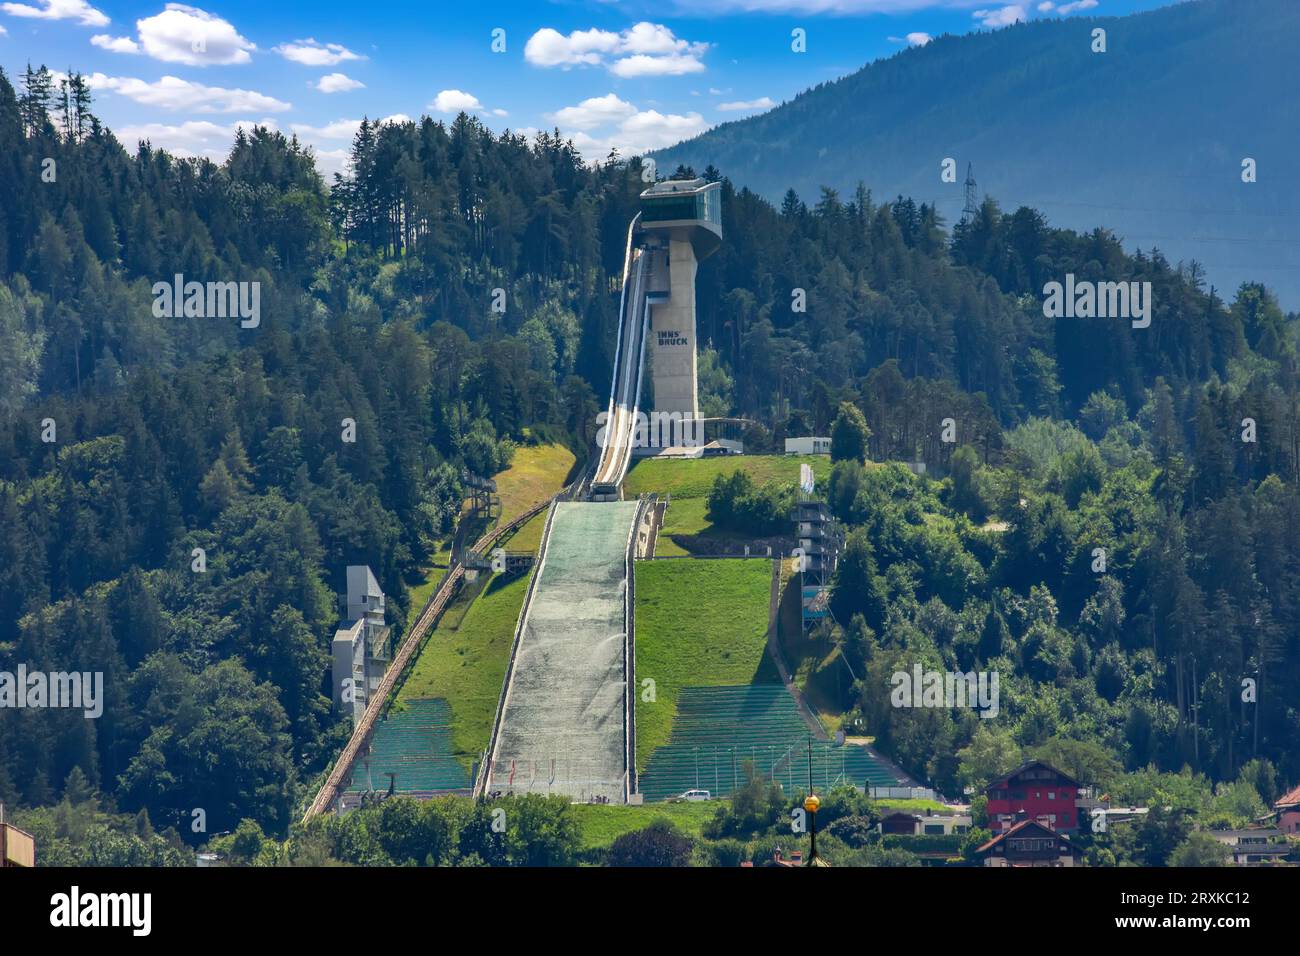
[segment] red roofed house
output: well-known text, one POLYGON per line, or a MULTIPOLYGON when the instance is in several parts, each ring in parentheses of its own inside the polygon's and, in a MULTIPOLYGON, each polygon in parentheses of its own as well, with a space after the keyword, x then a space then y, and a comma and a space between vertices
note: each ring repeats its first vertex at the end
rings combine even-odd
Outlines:
POLYGON ((1027 820, 1034 821, 1055 831, 1070 832, 1078 829, 1078 809, 1076 805, 1081 785, 1077 780, 1040 761, 1031 761, 990 784, 986 790, 989 827, 994 834, 1005 832, 1016 824, 1027 820))
POLYGON ((1080 852, 1072 844, 1070 838, 1028 818, 1012 826, 976 849, 975 856, 987 867, 1073 867, 1080 852))
POLYGON ((1275 803, 1273 808, 1277 815, 1277 826, 1283 833, 1294 834, 1300 834, 1300 785, 1285 794, 1275 803))

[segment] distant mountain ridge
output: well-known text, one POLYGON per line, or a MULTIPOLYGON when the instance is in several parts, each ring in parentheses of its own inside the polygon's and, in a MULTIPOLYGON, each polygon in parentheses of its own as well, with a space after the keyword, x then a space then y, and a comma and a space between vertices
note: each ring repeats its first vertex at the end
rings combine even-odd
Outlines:
POLYGON ((936 204, 950 226, 961 216, 967 162, 972 163, 979 192, 996 198, 1006 211, 1026 204, 1040 209, 1054 225, 1086 230, 1102 225, 1120 235, 1129 249, 1157 247, 1172 261, 1196 259, 1206 268, 1207 280, 1228 295, 1244 280, 1261 281, 1275 290, 1286 308, 1300 309, 1300 13, 1298 0, 1194 0, 1131 16, 1038 20, 991 32, 943 36, 811 89, 767 113, 728 123, 654 155, 662 169, 685 163, 699 171, 712 163, 733 181, 777 201, 791 187, 811 206, 824 184, 846 193, 862 180, 880 201, 900 194, 936 204), (958 165, 957 183, 940 182, 941 162, 951 156, 958 165), (1092 53, 1092 29, 1105 29, 1107 52, 1092 53), (1242 183, 1244 158, 1257 163, 1257 182, 1242 183))

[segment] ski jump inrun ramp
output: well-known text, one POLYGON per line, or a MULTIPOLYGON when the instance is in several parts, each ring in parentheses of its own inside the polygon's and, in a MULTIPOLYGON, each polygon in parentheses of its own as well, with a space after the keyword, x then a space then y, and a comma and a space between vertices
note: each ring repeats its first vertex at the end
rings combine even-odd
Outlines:
POLYGON ((601 797, 613 803, 625 803, 628 784, 628 728, 626 603, 632 538, 641 502, 558 502, 553 506, 533 582, 519 621, 514 652, 492 742, 483 788, 484 792, 561 794, 582 802, 601 797))

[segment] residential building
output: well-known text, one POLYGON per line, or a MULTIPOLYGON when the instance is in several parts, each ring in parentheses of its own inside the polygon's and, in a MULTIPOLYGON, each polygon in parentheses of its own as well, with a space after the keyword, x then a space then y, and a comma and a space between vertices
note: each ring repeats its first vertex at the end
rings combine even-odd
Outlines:
POLYGON ((986 790, 989 827, 994 834, 1005 832, 1019 822, 1031 819, 1057 832, 1072 832, 1079 828, 1079 809, 1076 805, 1082 788, 1080 782, 1042 761, 1030 761, 990 784, 986 790))
POLYGON ((900 811, 895 811, 882 817, 878 825, 881 834, 904 835, 913 835, 917 832, 916 828, 918 820, 917 816, 911 813, 900 811))
POLYGON ((1031 819, 1025 819, 994 837, 976 849, 975 856, 985 867, 1074 867, 1081 854, 1066 835, 1031 819))
POLYGON ((389 645, 390 629, 385 622, 385 598, 369 566, 348 566, 346 574, 347 580, 346 607, 347 619, 340 623, 331 643, 332 659, 333 699, 336 706, 352 715, 354 722, 363 714, 373 692, 377 690, 391 656, 389 645))
POLYGON ((960 835, 970 831, 972 819, 969 813, 910 813, 902 811, 895 811, 882 818, 879 826, 881 834, 914 835, 960 835))
POLYGON ((830 455, 831 447, 831 439, 827 437, 817 437, 810 436, 806 437, 785 438, 785 454, 790 455, 794 454, 801 455, 830 455))
POLYGON ((1272 809, 1276 815, 1276 823, 1278 828, 1282 833, 1300 835, 1300 785, 1281 796, 1272 809))
POLYGON ((1252 827, 1239 830, 1207 830, 1215 839, 1229 847, 1231 852, 1233 865, 1240 866, 1253 866, 1274 864, 1284 859, 1290 854, 1290 846, 1280 829, 1273 827, 1252 827))

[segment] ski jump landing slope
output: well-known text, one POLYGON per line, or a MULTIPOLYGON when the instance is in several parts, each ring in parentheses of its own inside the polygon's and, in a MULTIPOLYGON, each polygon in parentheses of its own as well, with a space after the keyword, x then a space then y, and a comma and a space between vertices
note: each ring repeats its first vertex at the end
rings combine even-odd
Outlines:
POLYGON ((627 591, 627 553, 639 505, 638 501, 557 502, 533 590, 521 620, 517 644, 485 786, 488 792, 560 794, 582 802, 599 796, 617 804, 626 801, 626 759, 625 608, 627 591))

